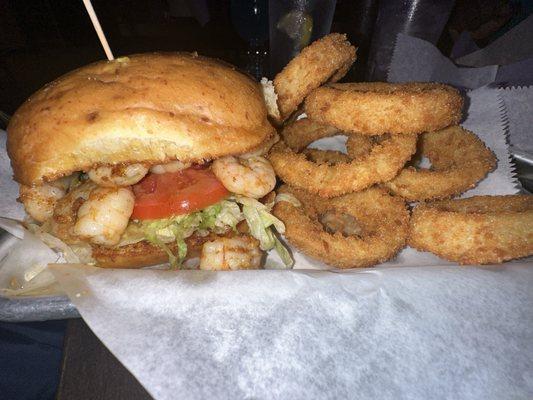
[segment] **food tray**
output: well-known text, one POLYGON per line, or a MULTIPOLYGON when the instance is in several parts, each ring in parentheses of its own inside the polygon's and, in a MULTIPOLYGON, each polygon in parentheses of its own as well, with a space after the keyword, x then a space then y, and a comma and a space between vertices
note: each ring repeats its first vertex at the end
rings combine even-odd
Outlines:
POLYGON ((7 298, 0 296, 0 321, 9 322, 22 322, 74 318, 79 318, 80 316, 76 309, 67 296, 51 296, 33 297, 7 298))
MULTIPOLYGON (((15 322, 21 322, 47 320, 71 318, 78 318, 79 315, 75 307, 66 295, 60 296, 43 296, 7 297, 0 296, 0 321, 15 322)), ((0 228, 0 260, 4 258, 10 250, 10 243, 14 243, 10 234, 0 228)))

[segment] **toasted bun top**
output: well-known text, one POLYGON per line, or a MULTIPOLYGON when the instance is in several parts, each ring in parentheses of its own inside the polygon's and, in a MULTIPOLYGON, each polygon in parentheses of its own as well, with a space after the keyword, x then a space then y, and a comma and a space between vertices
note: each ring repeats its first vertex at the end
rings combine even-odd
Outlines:
POLYGON ((86 171, 97 165, 140 162, 159 163, 175 160, 198 162, 227 155, 244 153, 258 146, 276 132, 267 121, 267 112, 259 85, 232 67, 215 60, 199 57, 195 54, 174 53, 170 54, 141 54, 110 61, 101 61, 68 73, 42 88, 32 96, 17 110, 8 127, 8 153, 11 158, 15 180, 26 185, 40 184, 80 170, 86 171))

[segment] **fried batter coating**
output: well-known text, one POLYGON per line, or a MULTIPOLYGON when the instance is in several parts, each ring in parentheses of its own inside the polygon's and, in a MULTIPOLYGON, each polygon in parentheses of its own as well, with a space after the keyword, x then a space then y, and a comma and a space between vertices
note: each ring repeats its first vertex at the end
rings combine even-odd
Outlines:
POLYGON ((320 123, 334 126, 343 131, 371 135, 381 135, 386 133, 399 134, 419 133, 437 130, 459 123, 462 115, 463 100, 458 91, 450 86, 436 83, 394 83, 374 82, 370 83, 352 83, 332 84, 318 88, 309 95, 305 102, 305 110, 309 118, 320 123))
POLYGON ((429 251, 445 259, 463 264, 480 264, 499 263, 516 258, 528 256, 533 254, 533 195, 509 195, 507 196, 479 196, 463 199, 448 200, 422 204, 414 209, 410 223, 410 230, 408 244, 420 251, 429 251))
POLYGON ((415 152, 416 148, 417 135, 391 135, 380 142, 373 143, 371 148, 367 153, 347 162, 339 162, 341 157, 336 157, 335 162, 322 162, 327 155, 323 154, 319 162, 314 162, 313 157, 306 157, 306 153, 300 153, 301 148, 309 144, 302 138, 288 140, 294 144, 299 145, 292 148, 282 141, 278 142, 272 149, 269 158, 276 173, 283 181, 295 187, 306 190, 324 197, 333 197, 366 189, 374 184, 387 181, 395 177, 396 175, 415 152))
POLYGON ((317 123, 306 118, 303 118, 285 126, 281 132, 281 137, 290 148, 301 150, 314 141, 323 138, 343 134, 337 128, 330 126, 317 123))
POLYGON ((301 190, 284 185, 280 189, 280 193, 291 193, 303 204, 300 208, 290 202, 284 201, 277 202, 272 212, 285 223, 286 230, 285 236, 292 245, 311 257, 336 267, 343 268, 368 267, 392 259, 404 246, 407 238, 409 219, 409 213, 403 200, 392 196, 382 189, 374 187, 364 191, 346 195, 332 199, 325 199, 301 190), (340 219, 348 221, 355 219, 357 226, 347 228, 339 227, 337 232, 330 234, 331 226, 323 226, 320 221, 322 215, 331 213, 346 214, 350 217, 340 219))
POLYGON ((473 187, 496 167, 496 157, 475 134, 458 126, 454 126, 440 131, 426 133, 421 135, 419 140, 420 154, 428 158, 432 165, 430 169, 418 169, 414 167, 405 168, 392 180, 383 185, 393 193, 411 201, 417 201, 447 198, 461 193, 473 187))
POLYGON ((376 142, 376 138, 383 136, 371 136, 351 134, 349 138, 346 143, 347 151, 351 158, 357 158, 368 154, 376 142))
POLYGON ((334 165, 342 163, 347 163, 351 161, 350 157, 346 154, 339 151, 329 150, 322 150, 311 148, 302 150, 302 154, 304 154, 309 161, 319 164, 334 165))
POLYGON ((278 97, 277 101, 282 121, 288 118, 298 107, 310 92, 326 82, 337 82, 346 74, 356 58, 356 48, 351 45, 344 34, 332 33, 314 42, 302 50, 300 54, 290 61, 287 65, 274 79, 274 86, 278 97))

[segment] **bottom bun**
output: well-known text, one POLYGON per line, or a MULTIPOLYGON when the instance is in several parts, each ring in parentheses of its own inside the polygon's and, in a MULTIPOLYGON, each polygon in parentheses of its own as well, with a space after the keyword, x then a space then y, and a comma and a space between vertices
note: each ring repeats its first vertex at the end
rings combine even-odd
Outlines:
MULTIPOLYGON (((119 247, 113 248, 96 245, 93 245, 92 251, 92 255, 96 262, 96 266, 104 268, 140 268, 164 263, 168 262, 168 256, 166 252, 158 246, 146 241, 141 242, 119 247)), ((200 255, 203 244, 222 236, 229 236, 234 233, 230 231, 228 235, 218 235, 211 233, 206 236, 193 235, 186 239, 187 249, 187 255, 186 259, 191 259, 200 255)), ((167 245, 174 253, 178 250, 176 243, 167 245)))

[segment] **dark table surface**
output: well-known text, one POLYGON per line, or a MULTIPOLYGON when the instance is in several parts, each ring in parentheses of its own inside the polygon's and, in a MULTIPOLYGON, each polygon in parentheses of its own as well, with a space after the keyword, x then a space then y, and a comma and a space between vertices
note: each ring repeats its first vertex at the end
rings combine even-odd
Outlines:
POLYGON ((153 399, 133 376, 111 353, 93 333, 82 319, 72 319, 68 321, 65 336, 63 352, 62 369, 57 396, 57 400, 69 400, 73 399, 80 400, 86 399, 99 400, 107 399, 112 400, 122 400, 153 399))
POLYGON ((0 322, 0 400, 15 400, 36 399, 43 400, 54 399, 58 385, 62 350, 65 329, 67 324, 66 320, 23 322, 22 323, 0 322))

